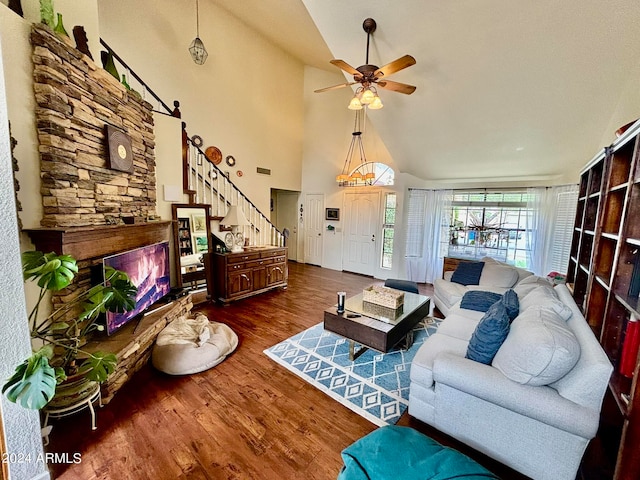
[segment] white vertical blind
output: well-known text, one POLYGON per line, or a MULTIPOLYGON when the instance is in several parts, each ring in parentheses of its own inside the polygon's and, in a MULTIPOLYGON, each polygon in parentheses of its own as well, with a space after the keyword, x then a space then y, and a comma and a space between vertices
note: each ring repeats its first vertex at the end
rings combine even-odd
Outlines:
POLYGON ((560 273, 565 273, 567 272, 573 233, 573 229, 578 197, 578 190, 577 185, 572 185, 570 189, 558 191, 556 196, 555 217, 553 223, 551 238, 553 239, 550 246, 548 256, 548 265, 549 271, 556 271, 560 273))
POLYGON ((410 189, 408 197, 406 248, 406 257, 421 257, 423 252, 424 238, 424 231, 426 216, 427 190, 422 190, 410 189))

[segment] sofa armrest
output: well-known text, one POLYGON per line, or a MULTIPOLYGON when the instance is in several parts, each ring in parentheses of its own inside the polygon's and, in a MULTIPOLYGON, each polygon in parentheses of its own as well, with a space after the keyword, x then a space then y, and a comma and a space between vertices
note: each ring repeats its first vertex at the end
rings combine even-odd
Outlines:
POLYGON ((434 383, 441 383, 507 409, 554 427, 588 439, 593 438, 597 432, 599 421, 599 412, 577 404, 561 396, 552 387, 522 385, 510 380, 494 367, 448 353, 443 353, 434 360, 433 375, 434 383))

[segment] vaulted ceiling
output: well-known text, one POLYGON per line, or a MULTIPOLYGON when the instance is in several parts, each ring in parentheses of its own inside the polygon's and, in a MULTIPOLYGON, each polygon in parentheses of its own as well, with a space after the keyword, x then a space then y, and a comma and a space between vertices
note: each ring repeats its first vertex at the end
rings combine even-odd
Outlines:
POLYGON ((368 115, 400 170, 428 180, 445 182, 522 181, 535 185, 576 181, 579 170, 604 146, 614 140, 614 129, 640 116, 640 68, 640 2, 633 0, 586 1, 582 0, 540 0, 533 2, 505 0, 347 0, 217 0, 222 6, 306 64, 330 70, 329 59, 339 58, 356 67, 365 63, 366 36, 361 23, 370 16, 379 24, 372 38, 369 62, 381 66, 407 53, 415 57, 417 64, 393 75, 393 80, 418 86, 416 92, 409 96, 380 89, 385 107, 368 115), (637 105, 623 104, 629 96, 637 105))

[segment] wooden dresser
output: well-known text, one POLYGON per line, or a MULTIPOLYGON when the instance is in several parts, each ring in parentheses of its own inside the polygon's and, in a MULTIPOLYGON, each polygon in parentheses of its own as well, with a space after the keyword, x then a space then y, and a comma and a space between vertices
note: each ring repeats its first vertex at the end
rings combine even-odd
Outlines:
POLYGON ((287 247, 253 247, 238 253, 224 253, 210 252, 204 255, 205 268, 207 275, 207 285, 209 298, 214 301, 226 303, 258 294, 276 288, 286 288, 288 279, 287 256, 287 247))

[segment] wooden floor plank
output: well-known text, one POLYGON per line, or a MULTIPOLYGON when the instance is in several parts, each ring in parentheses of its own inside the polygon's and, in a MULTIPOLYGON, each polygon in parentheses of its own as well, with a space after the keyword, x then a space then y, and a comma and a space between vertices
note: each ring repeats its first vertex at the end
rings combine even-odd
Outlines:
MULTIPOLYGON (((262 350, 322 321, 324 309, 336 303, 336 292, 344 290, 351 296, 369 285, 383 283, 368 277, 291 262, 290 266, 289 287, 240 301, 227 306, 205 305, 199 310, 212 320, 228 324, 239 336, 239 346, 235 353, 213 369, 192 376, 174 377, 158 372, 146 365, 97 415, 98 430, 91 431, 87 412, 55 421, 48 452, 82 452, 81 464, 51 464, 54 477, 66 480, 85 479, 268 479, 303 479, 322 480, 335 479, 342 465, 340 451, 377 427, 266 357, 262 350)), ((519 479, 523 477, 445 436, 405 414, 398 423, 411 426, 467 453, 506 479, 519 479)), ((430 286, 421 285, 421 294, 431 294, 430 286)))

